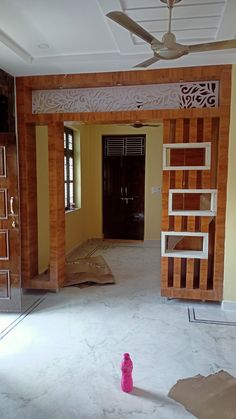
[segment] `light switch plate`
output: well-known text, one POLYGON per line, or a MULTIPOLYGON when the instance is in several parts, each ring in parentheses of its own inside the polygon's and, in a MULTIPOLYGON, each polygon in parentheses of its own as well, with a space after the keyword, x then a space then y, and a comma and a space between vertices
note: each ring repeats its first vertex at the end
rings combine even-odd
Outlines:
POLYGON ((161 187, 157 186, 152 186, 151 189, 151 193, 154 194, 160 194, 161 192, 161 187))

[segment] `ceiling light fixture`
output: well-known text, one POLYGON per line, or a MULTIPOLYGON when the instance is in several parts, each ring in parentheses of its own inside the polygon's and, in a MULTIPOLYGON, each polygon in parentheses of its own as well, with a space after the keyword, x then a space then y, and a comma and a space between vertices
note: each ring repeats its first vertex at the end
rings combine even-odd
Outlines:
POLYGON ((41 43, 43 44, 38 44, 38 48, 43 49, 48 49, 49 47, 49 45, 45 43, 41 43))
POLYGON ((26 62, 28 63, 32 63, 33 59, 33 57, 18 44, 4 32, 0 29, 0 41, 12 51, 26 62))

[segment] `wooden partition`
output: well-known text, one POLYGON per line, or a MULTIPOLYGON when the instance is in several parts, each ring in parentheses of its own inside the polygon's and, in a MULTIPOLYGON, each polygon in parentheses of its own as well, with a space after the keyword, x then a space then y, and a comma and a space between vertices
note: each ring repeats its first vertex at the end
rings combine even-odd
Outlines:
MULTIPOLYGON (((208 233, 208 248, 206 258, 189 258, 186 250, 186 257, 182 257, 184 253, 181 249, 181 257, 171 257, 163 256, 162 261, 162 288, 161 292, 163 296, 179 298, 187 298, 207 300, 221 300, 222 296, 223 274, 224 232, 224 219, 226 200, 225 194, 227 181, 227 151, 228 133, 226 129, 228 118, 221 117, 215 118, 204 117, 206 118, 192 118, 168 119, 164 121, 164 144, 173 143, 171 144, 182 143, 182 155, 186 146, 192 143, 202 144, 206 142, 210 144, 210 169, 196 170, 192 167, 185 170, 163 170, 163 209, 162 230, 168 232, 190 232, 194 236, 195 232, 208 233), (203 210, 200 216, 187 215, 187 210, 184 215, 169 215, 168 205, 170 189, 217 190, 217 197, 216 214, 211 216, 205 216, 203 210)), ((194 152, 192 158, 193 162, 201 148, 193 148, 194 152)), ((191 247, 191 236, 185 241, 185 245, 191 247)), ((177 154, 173 164, 177 169, 178 165, 177 154)))
MULTIPOLYGON (((21 193, 22 245, 23 287, 28 288, 40 288, 56 290, 63 285, 65 278, 65 240, 64 236, 65 224, 65 216, 63 200, 63 184, 62 133, 64 121, 78 121, 90 124, 103 123, 120 123, 159 121, 164 123, 164 143, 196 143, 205 142, 211 144, 211 170, 164 170, 163 175, 163 204, 162 225, 163 231, 188 232, 199 232, 208 233, 208 257, 205 259, 162 257, 162 295, 170 297, 221 300, 223 285, 224 239, 227 173, 228 136, 230 110, 231 78, 231 66, 225 66, 213 66, 109 73, 21 77, 16 79, 19 142, 20 156, 20 183, 21 193), (94 87, 128 86, 153 84, 210 81, 218 81, 220 85, 219 106, 206 108, 145 110, 138 108, 132 111, 59 113, 32 114, 32 91, 37 90, 94 87), (37 216, 35 152, 35 125, 48 125, 49 129, 50 193, 50 281, 33 280, 37 266, 37 216), (217 216, 174 216, 168 214, 169 189, 217 189, 217 216)), ((190 244, 186 241, 185 246, 190 244)))

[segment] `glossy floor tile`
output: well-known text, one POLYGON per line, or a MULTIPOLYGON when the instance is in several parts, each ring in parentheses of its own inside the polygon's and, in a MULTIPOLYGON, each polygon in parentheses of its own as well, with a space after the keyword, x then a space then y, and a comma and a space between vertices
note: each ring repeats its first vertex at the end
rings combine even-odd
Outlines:
MULTIPOLYGON (((58 294, 46 294, 38 306, 30 313, 0 341, 1 378, 0 383, 0 419, 103 419, 131 418, 136 419, 182 419, 194 417, 179 405, 167 397, 168 392, 178 379, 200 374, 206 375, 224 369, 236 377, 235 353, 236 349, 236 328, 222 325, 189 323, 188 310, 189 303, 162 299, 160 295, 160 247, 125 244, 90 243, 87 255, 84 247, 82 256, 102 254, 116 278, 116 285, 96 286, 80 289, 76 287, 65 288, 58 294), (133 376, 135 389, 132 394, 123 393, 120 389, 120 363, 123 352, 129 352, 134 362, 133 376)), ((204 309, 204 315, 218 313, 220 309, 219 305, 199 304, 191 304, 198 309, 204 309)))

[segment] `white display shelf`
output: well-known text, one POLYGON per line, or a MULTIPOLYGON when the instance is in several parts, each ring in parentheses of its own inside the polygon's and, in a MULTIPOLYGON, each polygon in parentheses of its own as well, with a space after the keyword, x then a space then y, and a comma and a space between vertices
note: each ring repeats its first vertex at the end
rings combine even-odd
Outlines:
POLYGON ((161 256, 164 257, 190 258, 199 259, 208 259, 208 233, 196 232, 183 232, 167 231, 161 233, 161 256), (168 236, 173 238, 172 243, 173 247, 184 237, 202 237, 203 241, 201 250, 190 250, 192 249, 180 250, 167 248, 167 240, 168 236))
POLYGON ((196 143, 175 143, 163 144, 163 170, 210 170, 211 164, 211 143, 209 142, 201 142, 196 143), (167 152, 171 152, 172 149, 200 149, 202 148, 206 149, 205 150, 205 160, 204 165, 200 166, 172 166, 168 163, 168 159, 167 152))
POLYGON ((217 211, 217 190, 215 189, 171 189, 169 190, 168 211, 168 215, 183 216, 215 216, 217 211), (209 194, 210 196, 210 208, 206 210, 198 209, 200 210, 174 210, 173 207, 173 195, 175 194, 202 194, 200 195, 209 194))

